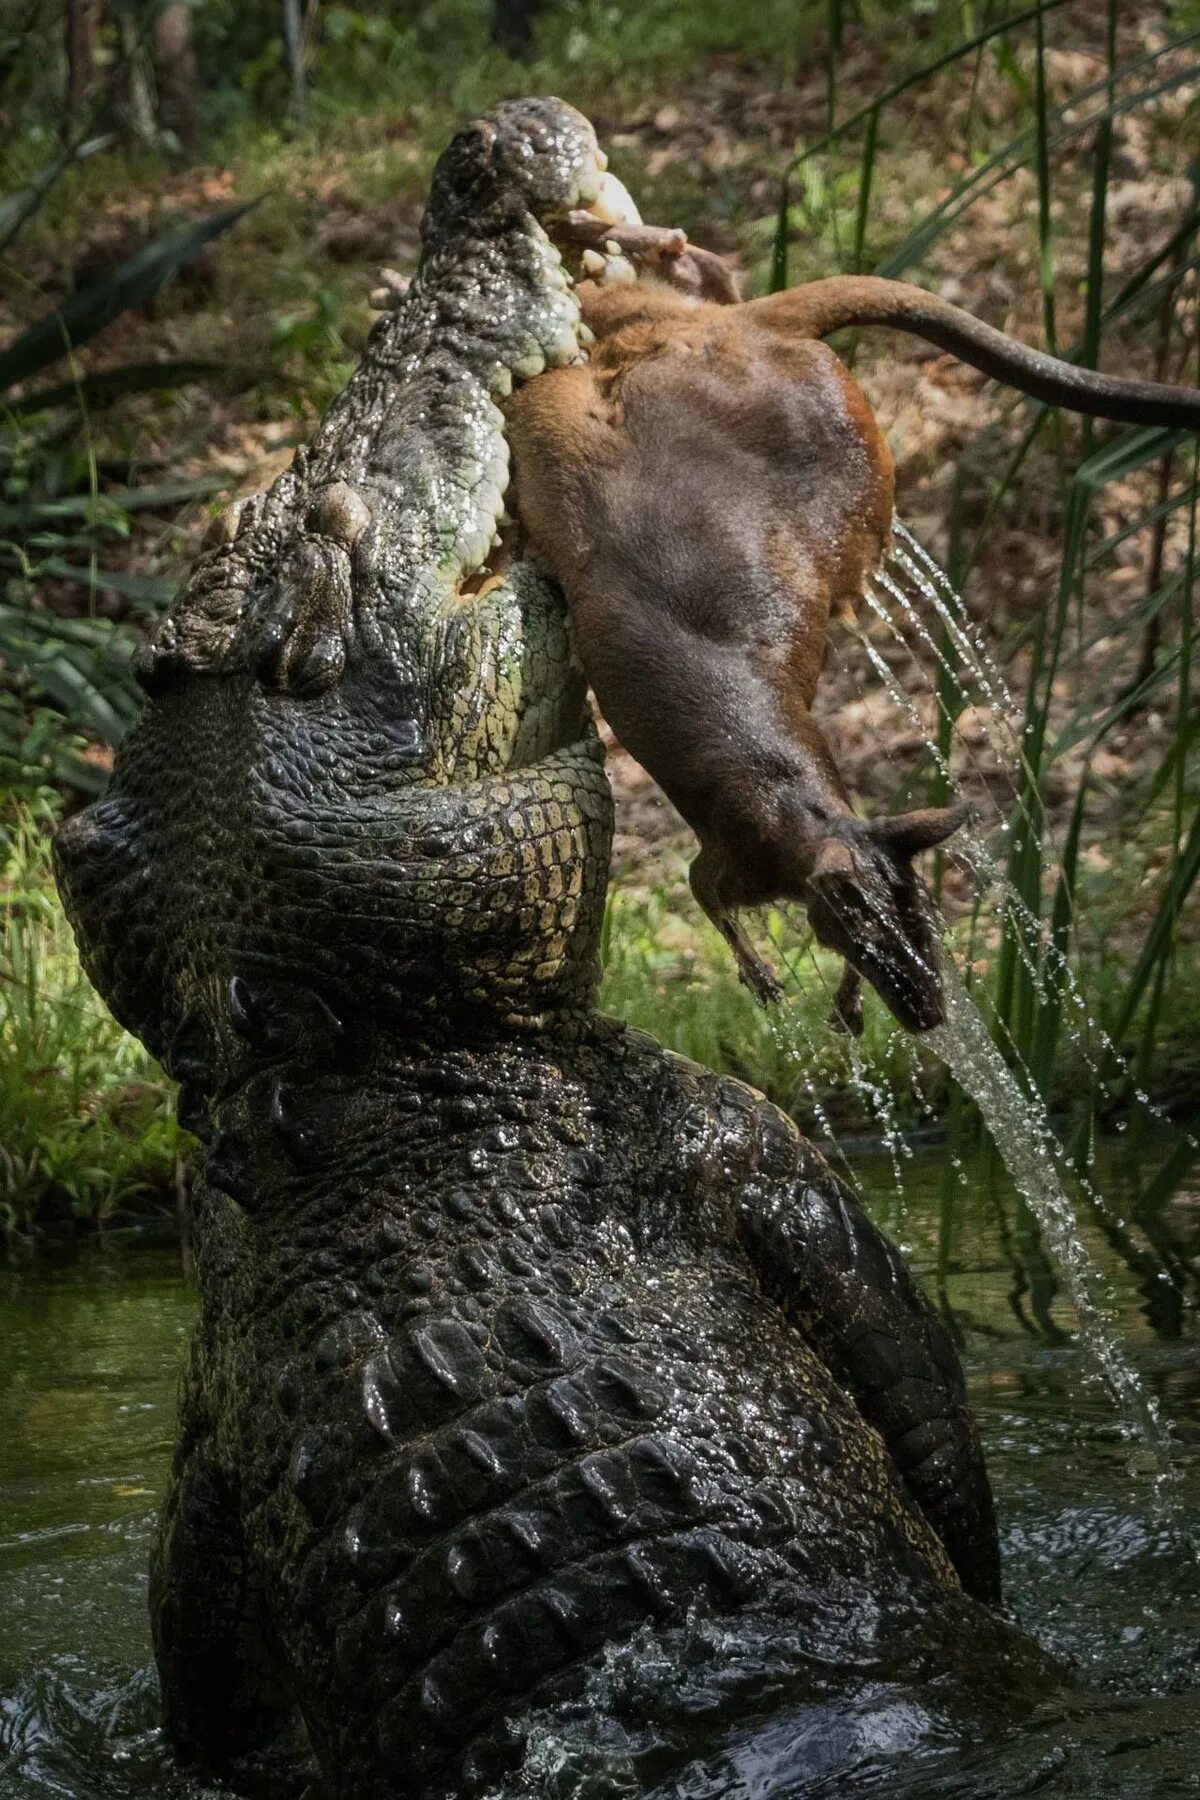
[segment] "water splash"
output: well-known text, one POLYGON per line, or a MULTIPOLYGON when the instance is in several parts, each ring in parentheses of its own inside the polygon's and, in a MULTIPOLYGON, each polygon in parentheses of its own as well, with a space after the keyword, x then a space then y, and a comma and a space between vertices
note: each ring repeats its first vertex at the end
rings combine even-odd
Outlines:
MULTIPOLYGON (((1010 801, 1018 807, 1023 822, 1036 829, 1013 771, 1024 763, 1017 705, 984 641, 972 635, 964 604, 940 566, 898 520, 887 562, 869 581, 865 596, 868 608, 925 672, 927 651, 968 695, 973 691, 982 700, 985 743, 1004 775, 1010 801), (905 583, 937 613, 957 654, 957 666, 924 625, 905 583), (914 653, 904 630, 911 629, 920 640, 921 654, 914 653), (1004 738, 1007 752, 994 740, 1004 738)), ((1012 946, 1039 1003, 1049 1003, 1046 976, 1052 973, 1066 1011, 1066 1033, 1098 1080, 1101 1069, 1086 1040, 1090 1038, 1110 1072, 1123 1079, 1137 1107, 1160 1124, 1173 1124, 1166 1110, 1133 1084, 1130 1062, 1090 1010, 1068 959, 1049 934, 1046 923, 1018 892, 978 831, 967 827, 958 834, 953 847, 956 858, 968 871, 979 894, 1007 919, 1012 946)), ((920 735, 940 775, 952 791, 960 791, 951 764, 926 726, 916 699, 902 685, 876 646, 860 633, 859 642, 894 705, 920 735)), ((958 723, 939 691, 932 696, 982 786, 991 784, 972 746, 964 744, 958 723)), ((1084 1180, 1080 1182, 1094 1207, 1103 1207, 1102 1197, 1084 1180)), ((1009 1051, 1021 1063, 1018 1047, 1010 1042, 1009 1051)))
POLYGON ((897 1197, 902 1198, 904 1186, 903 1161, 912 1157, 912 1148, 906 1140, 899 1124, 897 1094, 887 1077, 876 1079, 869 1073, 858 1041, 852 1040, 849 1046, 849 1082, 864 1101, 870 1115, 875 1119, 882 1143, 891 1161, 894 1187, 897 1197))
MULTIPOLYGON (((898 672, 876 633, 861 629, 855 634, 871 670, 900 716, 909 722, 950 792, 961 792, 958 773, 968 774, 980 790, 994 793, 999 776, 1001 800, 1016 808, 1016 828, 1031 824, 1020 778, 1025 755, 1019 707, 948 578, 913 536, 897 523, 885 564, 868 582, 864 597, 868 614, 911 661, 911 678, 898 672), (979 748, 968 737, 933 673, 940 665, 965 701, 976 703, 973 724, 979 748), (941 729, 927 721, 930 701, 941 729)), ((1080 1341, 1154 1461, 1159 1502, 1166 1503, 1172 1457, 1168 1436, 1155 1402, 1122 1352, 1119 1336, 1097 1296, 1098 1279, 1063 1182, 1064 1156, 1041 1107, 1016 1043, 1005 1045, 1011 1068, 951 966, 943 970, 948 1020, 924 1039, 945 1060, 976 1103, 1018 1190, 1037 1219, 1078 1318, 1080 1341)), ((1064 1009, 1063 1029, 1099 1082, 1101 1058, 1109 1076, 1126 1077, 1139 1110, 1162 1119, 1163 1113, 1132 1079, 1129 1063, 1095 1017, 1065 955, 1036 909, 1017 891, 980 831, 967 828, 954 839, 953 853, 996 923, 1003 919, 1036 1001, 1048 1004, 1053 986, 1064 1009)), ((1071 1166, 1067 1179, 1109 1237, 1125 1223, 1112 1217, 1088 1170, 1071 1166)))
POLYGON ((1169 1439, 1156 1402, 1120 1348, 1116 1330, 1095 1297, 1098 1276, 1056 1168, 1057 1145, 1041 1106, 1024 1093, 1000 1054, 979 1011, 951 967, 943 969, 946 1021, 924 1035, 925 1039, 953 1071, 956 1080, 975 1101, 1014 1184, 1032 1210, 1061 1271, 1078 1322, 1080 1338, 1126 1417, 1136 1426, 1154 1459, 1160 1497, 1165 1499, 1173 1468, 1169 1439))

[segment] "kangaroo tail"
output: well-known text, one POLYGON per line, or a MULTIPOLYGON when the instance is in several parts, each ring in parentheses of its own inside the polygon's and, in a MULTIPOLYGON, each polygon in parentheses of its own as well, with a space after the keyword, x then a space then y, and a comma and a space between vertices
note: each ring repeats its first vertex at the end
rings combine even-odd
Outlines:
POLYGON ((1200 431, 1200 390, 1102 374, 1028 347, 941 298, 915 286, 881 277, 831 277, 744 304, 763 321, 815 338, 848 326, 883 326, 914 334, 953 354, 980 370, 1041 400, 1080 413, 1119 421, 1200 431))

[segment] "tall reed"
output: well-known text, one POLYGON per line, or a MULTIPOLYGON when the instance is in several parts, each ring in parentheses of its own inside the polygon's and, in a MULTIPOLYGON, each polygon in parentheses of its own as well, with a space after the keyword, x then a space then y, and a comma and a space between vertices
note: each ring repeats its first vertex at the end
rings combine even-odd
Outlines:
MULTIPOLYGON (((1022 475, 1040 441, 1050 445, 1061 550, 1056 578, 1024 627, 1001 647, 1025 682, 1018 777, 1001 844, 1005 884, 998 953, 984 1000, 995 1037, 1030 1089, 1048 1101, 1085 1048, 1094 1071, 1090 1092, 1080 1095, 1074 1140, 1082 1167, 1099 1124, 1115 1109, 1128 1108, 1143 1122, 1188 904, 1200 873, 1195 750, 1200 723, 1193 672, 1198 450, 1175 433, 1063 421, 1054 411, 1028 401, 1029 420, 1015 442, 991 425, 961 459, 951 495, 950 557, 956 582, 968 582, 994 542, 996 526, 1020 501, 1022 475), (1146 834, 1147 915, 1137 931, 1126 921, 1127 950, 1102 992, 1079 992, 1082 915, 1081 872, 1113 807, 1088 771, 1106 737, 1153 707, 1171 718, 1169 741, 1129 796, 1146 834), (1146 590, 1122 621, 1102 626, 1119 640, 1097 674, 1091 607, 1130 540, 1147 546, 1146 590), (1127 496, 1131 478, 1146 496, 1113 533, 1098 528, 1119 483, 1127 496), (1068 753, 1075 793, 1057 837, 1054 822, 1068 753), (1167 531, 1181 513, 1187 520, 1187 554, 1166 555, 1167 531), (1137 676, 1122 687, 1111 671, 1137 661, 1137 676)), ((1200 28, 1186 28, 1121 58, 1118 0, 1106 0, 1102 36, 1103 74, 1056 100, 1053 73, 1057 0, 994 21, 935 54, 843 120, 836 118, 836 59, 831 51, 825 133, 795 156, 784 178, 773 243, 771 286, 788 284, 793 238, 804 223, 799 194, 815 165, 834 220, 829 236, 842 266, 913 279, 973 207, 1027 169, 1034 177, 1036 266, 1046 347, 1088 366, 1119 362, 1116 326, 1158 333, 1154 371, 1163 380, 1200 379, 1200 327, 1194 302, 1199 192, 1176 225, 1131 267, 1111 268, 1105 256, 1115 153, 1125 121, 1148 120, 1158 102, 1200 80, 1200 28), (973 97, 983 57, 1009 82, 1018 127, 995 148, 965 156, 966 167, 897 232, 877 210, 883 160, 895 155, 902 104, 970 63, 973 97), (1069 192, 1068 159, 1089 149, 1091 165, 1082 333, 1075 344, 1059 341, 1072 308, 1065 297, 1059 206, 1069 192), (850 234, 836 227, 838 207, 853 208, 850 234)), ((938 713, 932 785, 944 798, 953 730, 969 697, 944 667, 935 677, 938 713)), ((1186 1138, 1146 1186, 1157 1205, 1165 1188, 1185 1180, 1195 1149, 1186 1138)))

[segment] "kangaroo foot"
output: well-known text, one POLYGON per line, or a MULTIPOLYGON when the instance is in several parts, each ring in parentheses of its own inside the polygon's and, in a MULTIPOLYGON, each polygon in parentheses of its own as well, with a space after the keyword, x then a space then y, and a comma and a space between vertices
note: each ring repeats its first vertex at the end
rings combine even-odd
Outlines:
POLYGON ((739 981, 748 988, 759 1003, 764 1006, 779 1002, 783 999, 785 990, 771 966, 747 943, 740 947, 729 937, 737 963, 739 981))

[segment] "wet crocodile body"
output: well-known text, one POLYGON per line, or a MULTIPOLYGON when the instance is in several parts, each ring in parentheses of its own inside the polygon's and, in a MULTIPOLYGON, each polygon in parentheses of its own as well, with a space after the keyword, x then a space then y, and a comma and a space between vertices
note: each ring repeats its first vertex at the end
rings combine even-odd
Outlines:
MULTIPOLYGON (((545 226, 594 197, 600 166, 591 127, 559 101, 512 102, 458 136, 437 165, 412 292, 377 325, 362 365, 306 449, 271 490, 225 513, 142 666, 150 702, 120 754, 110 793, 59 833, 57 871, 88 970, 111 1007, 181 1081, 180 1112, 205 1149, 191 1205, 200 1305, 150 1595, 167 1728, 179 1753, 219 1777, 281 1780, 295 1756, 340 1800, 484 1794, 521 1762, 530 1718, 577 1705, 616 1646, 721 1626, 721 1707, 761 1688, 772 1659, 818 1690, 914 1645, 988 1641, 999 1570, 991 1498, 953 1344, 901 1263, 789 1120, 748 1089, 684 1063, 593 1011, 611 828, 609 793, 557 590, 529 561, 486 580, 508 477, 500 403, 513 382, 580 354, 577 305, 545 226)), ((674 1728, 661 1718, 652 1735, 660 1765, 674 1728)))

